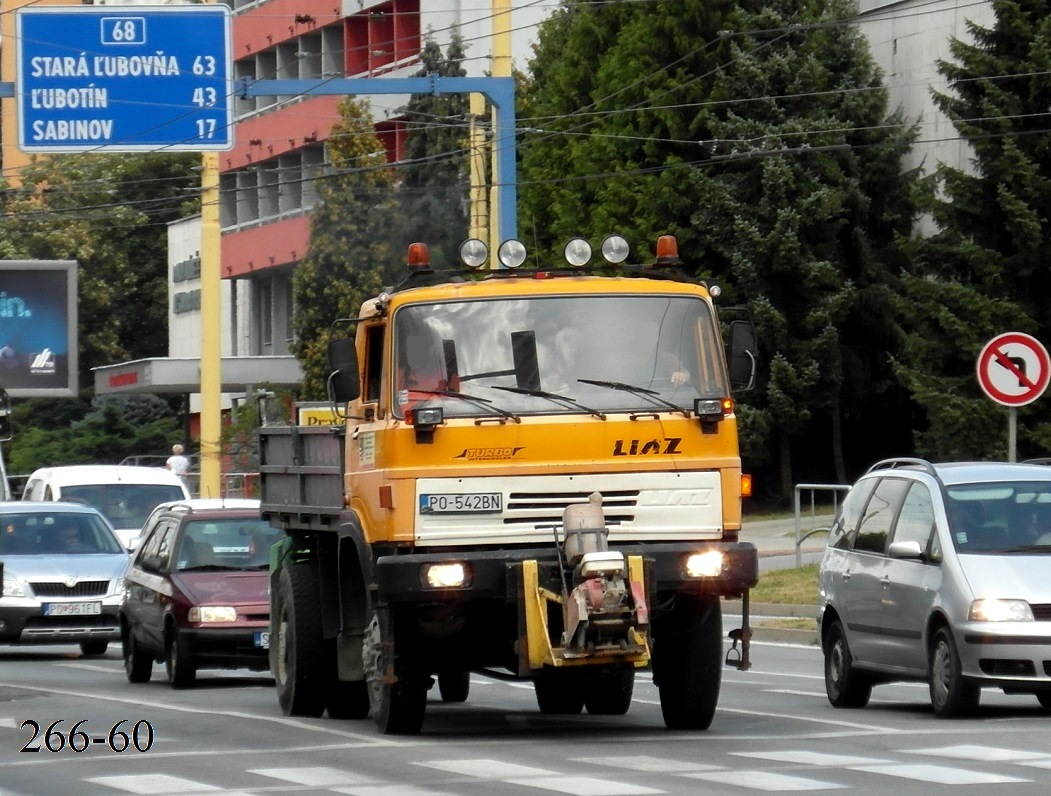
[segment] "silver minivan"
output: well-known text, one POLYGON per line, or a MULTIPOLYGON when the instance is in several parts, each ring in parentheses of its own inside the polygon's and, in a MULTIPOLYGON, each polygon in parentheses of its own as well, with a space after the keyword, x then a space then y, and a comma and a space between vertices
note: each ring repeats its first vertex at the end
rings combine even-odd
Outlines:
POLYGON ((834 707, 864 707, 875 684, 903 680, 927 681, 935 714, 946 717, 970 715, 978 705, 982 686, 997 687, 1008 693, 1032 693, 1046 709, 1051 709, 1051 466, 1022 463, 932 463, 919 459, 891 459, 877 463, 853 485, 836 516, 819 571, 819 623, 827 697, 834 707))

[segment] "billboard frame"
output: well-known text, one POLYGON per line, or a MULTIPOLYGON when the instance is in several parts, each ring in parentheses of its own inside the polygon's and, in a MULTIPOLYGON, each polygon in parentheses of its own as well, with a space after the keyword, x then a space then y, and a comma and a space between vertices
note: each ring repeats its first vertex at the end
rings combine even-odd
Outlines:
MULTIPOLYGON (((8 377, 0 355, 0 387, 5 389, 11 398, 30 398, 77 397, 79 392, 78 321, 78 262, 73 260, 0 260, 0 338, 11 337, 10 325, 27 309, 24 297, 12 294, 11 290, 22 290, 31 285, 38 291, 34 298, 42 298, 41 281, 47 286, 61 284, 65 292, 64 300, 51 301, 42 320, 34 319, 33 326, 47 328, 50 323, 52 340, 61 337, 53 327, 57 324, 65 324, 66 379, 47 379, 45 374, 39 375, 46 385, 38 387, 22 383, 14 384, 4 383, 10 378, 32 378, 37 375, 32 372, 39 364, 47 364, 49 348, 39 350, 27 349, 24 355, 31 358, 25 375, 21 371, 8 377), (42 280, 44 274, 55 276, 42 280)), ((0 339, 0 352, 12 342, 7 339, 0 339)))

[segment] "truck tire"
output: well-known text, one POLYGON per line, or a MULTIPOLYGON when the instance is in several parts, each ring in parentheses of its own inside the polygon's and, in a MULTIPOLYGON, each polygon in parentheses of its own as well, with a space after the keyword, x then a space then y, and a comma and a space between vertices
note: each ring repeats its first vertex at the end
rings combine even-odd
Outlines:
POLYGON ((594 715, 623 715, 628 712, 632 699, 635 675, 634 667, 618 667, 618 668, 595 671, 589 675, 584 692, 584 705, 588 713, 594 715))
POLYGON ((680 595, 672 615, 664 619, 661 631, 654 640, 654 679, 658 686, 661 708, 666 728, 678 730, 707 730, 713 721, 720 689, 723 648, 722 637, 721 606, 718 597, 709 597, 701 600, 685 598, 680 595))
POLYGON ((180 640, 180 635, 177 628, 171 627, 166 642, 166 668, 168 679, 172 687, 178 689, 188 688, 194 685, 196 678, 197 670, 186 643, 185 639, 180 640))
POLYGON ((283 567, 279 575, 278 590, 274 613, 275 637, 270 643, 276 643, 275 678, 279 704, 284 714, 291 716, 320 717, 326 708, 325 686, 331 678, 326 678, 326 664, 331 662, 328 657, 317 653, 324 647, 321 620, 320 596, 312 568, 307 564, 290 564, 283 567))
POLYGON ((365 634, 363 645, 363 658, 370 706, 374 721, 383 734, 417 734, 421 729, 426 708, 428 680, 401 661, 412 657, 396 647, 395 636, 391 629, 392 617, 382 623, 378 614, 374 613, 365 634), (389 682, 389 674, 392 670, 396 682, 389 682))
POLYGON ((533 680, 537 703, 541 713, 551 715, 575 715, 580 713, 584 706, 584 681, 578 673, 556 670, 544 670, 533 680))
POLYGON ((448 703, 462 703, 467 701, 470 689, 470 670, 445 670, 438 673, 437 681, 440 695, 443 702, 448 703))

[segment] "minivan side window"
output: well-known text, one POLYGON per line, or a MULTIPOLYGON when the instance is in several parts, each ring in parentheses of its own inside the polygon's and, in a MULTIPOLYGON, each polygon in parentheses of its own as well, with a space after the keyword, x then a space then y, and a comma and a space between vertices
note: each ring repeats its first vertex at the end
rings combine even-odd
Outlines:
POLYGON ((896 517, 909 484, 906 480, 894 478, 882 478, 877 486, 865 509, 853 547, 854 551, 884 554, 890 530, 896 517))
POLYGON ((914 541, 919 543, 921 550, 927 552, 931 533, 934 527, 934 514, 932 497, 926 485, 917 482, 912 484, 903 502, 901 511, 898 519, 893 538, 895 542, 906 541, 914 541))
POLYGON ((877 479, 867 479, 859 482, 849 491, 830 530, 829 541, 830 546, 841 549, 849 549, 853 542, 863 511, 877 479))

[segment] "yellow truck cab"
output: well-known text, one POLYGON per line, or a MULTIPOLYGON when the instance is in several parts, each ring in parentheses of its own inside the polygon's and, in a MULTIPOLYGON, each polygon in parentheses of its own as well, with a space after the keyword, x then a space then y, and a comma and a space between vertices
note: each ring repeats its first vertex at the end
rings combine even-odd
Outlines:
MULTIPOLYGON (((745 597, 758 578, 756 551, 739 540, 742 496, 751 484, 741 469, 732 386, 748 387, 754 375, 755 337, 750 321, 730 322, 729 360, 709 286, 678 274, 674 238, 661 239, 655 264, 626 267, 627 244, 614 237, 602 244, 607 263, 589 270, 583 240, 567 246, 567 263, 552 269, 525 268, 525 248, 515 240, 500 248, 502 268, 481 270, 488 256, 482 243, 470 240, 460 249, 467 272, 434 271, 419 243, 410 248, 410 273, 403 283, 364 303, 357 319, 336 323, 330 350, 330 394, 343 422, 336 427, 268 426, 261 429, 262 512, 287 535, 272 555, 272 664, 282 708, 292 715, 373 716, 384 733, 414 733, 422 726, 428 689, 436 682, 444 701, 467 699, 471 672, 532 680, 541 712, 623 714, 630 707, 635 670, 652 667, 667 727, 705 729, 713 719, 724 660, 720 597, 745 597)), ((747 611, 726 662, 745 669, 749 663, 747 611)))

